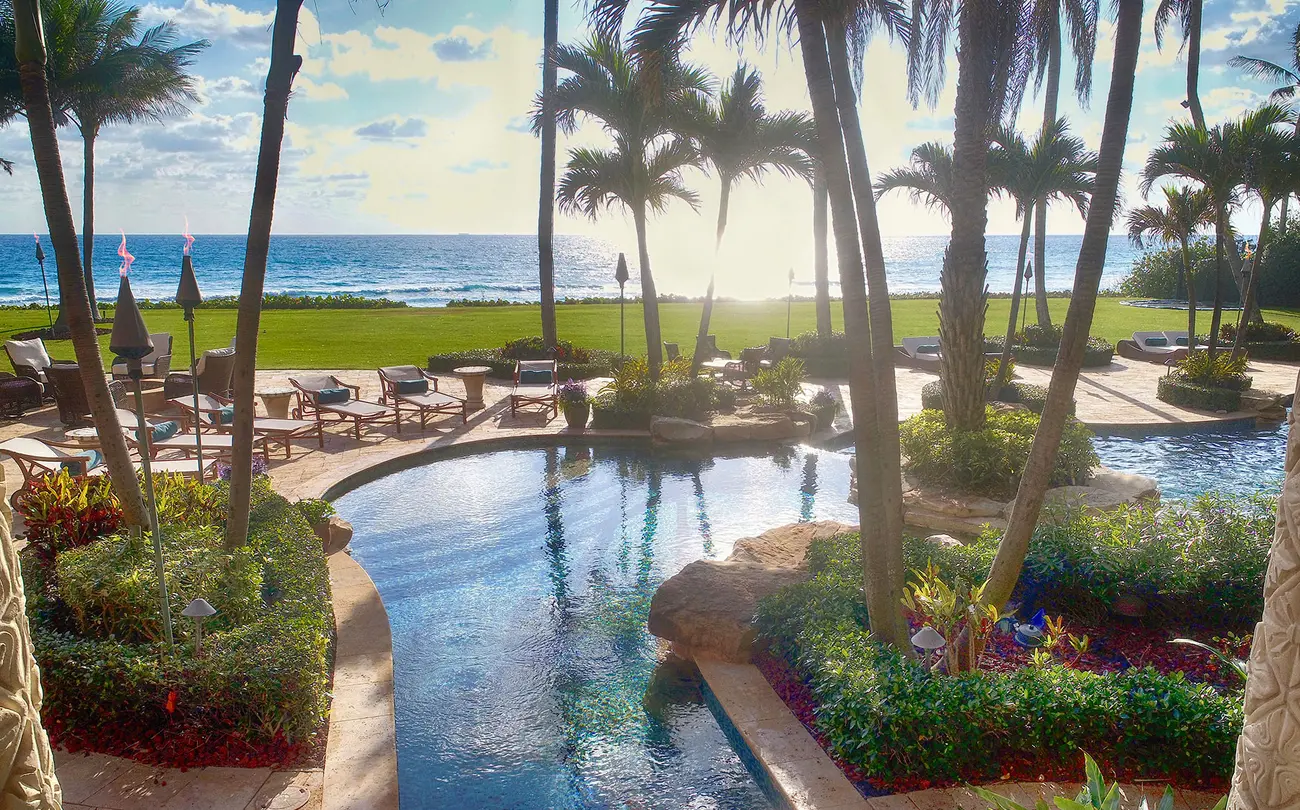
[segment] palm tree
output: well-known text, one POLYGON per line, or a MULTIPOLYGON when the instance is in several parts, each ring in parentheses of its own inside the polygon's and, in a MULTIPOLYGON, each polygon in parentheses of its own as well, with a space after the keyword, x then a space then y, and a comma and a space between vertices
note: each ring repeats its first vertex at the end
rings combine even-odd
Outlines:
MULTIPOLYGON (((1292 99, 1300 89, 1300 25, 1297 26, 1291 38, 1290 56, 1291 62, 1289 67, 1265 59, 1239 55, 1229 60, 1228 64, 1232 67, 1240 69, 1254 78, 1279 84, 1269 95, 1273 101, 1282 102, 1292 99)), ((1284 235, 1286 231, 1289 202, 1291 194, 1287 193, 1281 199, 1281 209, 1279 227, 1279 233, 1284 235)), ((1296 134, 1300 138, 1300 115, 1296 123, 1296 134)))
POLYGON ((913 147, 908 166, 884 172, 875 183, 877 198, 890 191, 901 190, 907 191, 911 200, 928 208, 939 210, 946 216, 950 215, 951 208, 953 173, 951 147, 932 141, 913 147))
MULTIPOLYGON (((812 181, 813 164, 808 152, 812 138, 811 122, 805 114, 786 111, 769 115, 763 104, 761 76, 742 62, 723 86, 716 102, 710 97, 696 97, 696 105, 688 110, 682 131, 693 140, 702 163, 715 170, 721 185, 715 239, 715 265, 726 227, 732 186, 740 179, 749 179, 759 184, 770 169, 789 177, 798 177, 812 181)), ((715 286, 716 270, 710 273, 692 365, 694 372, 704 360, 715 286)))
POLYGON ((1092 196, 1075 275, 1075 283, 1064 325, 1061 347, 1053 370, 1048 396, 1017 493, 1015 504, 986 582, 983 599, 988 604, 1004 606, 1017 583, 1032 534, 1042 508, 1066 420, 1071 409, 1097 299, 1111 226, 1117 208, 1119 184, 1131 113, 1142 22, 1142 0, 1119 0, 1110 85, 1092 196))
POLYGON ((187 103, 197 100, 192 77, 186 72, 200 52, 210 44, 205 40, 178 45, 175 27, 166 21, 139 34, 141 9, 105 0, 44 0, 47 40, 55 44, 49 69, 53 95, 59 106, 57 117, 72 121, 83 138, 83 255, 85 283, 93 312, 96 308, 93 266, 95 164, 95 142, 103 126, 153 121, 188 113, 187 103))
POLYGON ((1189 350, 1195 345, 1197 305, 1195 271, 1191 259, 1190 240, 1200 229, 1215 224, 1215 213, 1212 199, 1207 189, 1193 189, 1164 186, 1165 203, 1163 207, 1150 205, 1130 210, 1127 221, 1130 239, 1138 247, 1144 247, 1144 241, 1153 239, 1168 244, 1178 244, 1181 250, 1180 276, 1188 292, 1188 320, 1189 350))
MULTIPOLYGON (((1289 122, 1286 111, 1274 104, 1266 104, 1237 120, 1218 125, 1208 130, 1184 123, 1170 125, 1166 130, 1164 143, 1150 151, 1143 173, 1141 188, 1145 195, 1156 180, 1168 176, 1179 177, 1197 184, 1209 193, 1215 209, 1215 300, 1208 350, 1212 360, 1216 355, 1222 314, 1222 285, 1225 273, 1225 241, 1232 238, 1229 213, 1241 201, 1241 190, 1255 157, 1269 151, 1283 152, 1284 136, 1276 130, 1277 125, 1289 122)), ((1240 283, 1244 301, 1248 285, 1240 283)))
POLYGON ((1254 153, 1239 156, 1243 163, 1243 178, 1245 187, 1260 199, 1262 212, 1258 235, 1246 283, 1232 351, 1233 358, 1239 357, 1244 349, 1245 327, 1248 322, 1263 323, 1263 318, 1256 299, 1258 280, 1270 234, 1271 212, 1278 199, 1285 199, 1300 186, 1300 162, 1297 158, 1300 136, 1293 131, 1284 135, 1273 129, 1267 129, 1254 144, 1254 153))
MULTIPOLYGON (((1062 62, 1062 21, 1069 35, 1071 50, 1075 65, 1075 95, 1081 103, 1086 103, 1091 93, 1092 75, 1091 70, 1095 55, 1097 24, 1099 9, 1099 0, 1044 0, 1034 7, 1036 28, 1039 38, 1036 69, 1036 86, 1044 90, 1044 113, 1042 126, 1044 131, 1057 120, 1062 62)), ((1041 201, 1034 211, 1034 270, 1036 313, 1039 325, 1047 326, 1051 323, 1045 280, 1047 204, 1041 201)))
MULTIPOLYGON (((663 352, 656 290, 650 264, 646 234, 647 214, 661 212, 674 197, 698 208, 698 196, 683 184, 680 171, 699 162, 699 156, 690 139, 676 133, 688 104, 699 104, 691 98, 709 93, 710 80, 704 71, 673 59, 651 72, 636 62, 615 37, 599 34, 581 46, 558 46, 555 59, 557 67, 571 73, 556 89, 555 116, 560 129, 570 134, 584 118, 597 119, 614 141, 613 149, 572 149, 557 195, 561 209, 593 218, 617 204, 632 213, 638 242, 641 289, 649 365, 652 377, 658 376, 663 352)), ((534 128, 540 127, 542 114, 539 101, 534 113, 534 128)))
POLYGON ((1031 145, 1013 131, 1003 129, 996 140, 1007 170, 1003 185, 1015 201, 1017 214, 1023 221, 1009 320, 998 373, 991 390, 996 393, 1007 383, 1020 303, 1022 279, 1030 235, 1030 227, 1034 212, 1049 203, 1058 200, 1072 203, 1086 221, 1090 196, 1098 158, 1087 150, 1082 139, 1069 135, 1067 121, 1059 119, 1040 132, 1031 145))
POLYGON ((1199 96, 1198 90, 1202 27, 1203 0, 1161 0, 1155 14, 1154 31, 1158 48, 1162 48, 1164 32, 1176 16, 1182 32, 1182 46, 1187 51, 1186 97, 1184 104, 1189 110, 1195 127, 1203 130, 1207 127, 1199 96))
POLYGON ((540 95, 541 113, 541 169, 538 224, 539 274, 542 332, 545 348, 552 349, 556 346, 558 335, 556 320, 554 285, 554 216, 556 160, 556 126, 553 108, 557 84, 557 69, 554 58, 558 43, 558 0, 544 0, 544 40, 542 89, 540 95))
POLYGON ((246 545, 251 505, 254 399, 257 348, 266 269, 286 117, 292 85, 303 59, 293 53, 302 0, 277 0, 272 33, 271 57, 265 87, 262 127, 238 309, 236 335, 237 349, 232 382, 235 403, 229 508, 225 545, 231 549, 246 545))
POLYGON ((114 491, 120 501, 126 521, 135 528, 148 525, 140 483, 129 455, 113 401, 109 393, 80 262, 74 222, 62 169, 46 72, 47 51, 42 32, 40 8, 34 0, 12 0, 10 22, 0 30, 0 50, 12 46, 21 86, 22 106, 26 114, 51 241, 55 254, 60 288, 66 290, 67 318, 74 351, 95 420, 105 434, 99 439, 114 491))
POLYGON ((829 286, 829 266, 828 247, 829 225, 829 201, 823 172, 819 163, 815 166, 812 186, 813 202, 814 272, 816 324, 818 336, 829 337, 833 330, 829 286))

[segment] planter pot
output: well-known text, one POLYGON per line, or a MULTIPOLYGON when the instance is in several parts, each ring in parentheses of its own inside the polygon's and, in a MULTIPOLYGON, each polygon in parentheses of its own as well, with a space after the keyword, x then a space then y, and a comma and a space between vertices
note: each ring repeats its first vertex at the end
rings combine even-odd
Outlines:
POLYGON ((828 408, 819 410, 814 413, 815 421, 815 430, 821 432, 829 430, 833 425, 836 413, 836 409, 832 408, 828 408))
POLYGON ((563 412, 566 423, 569 428, 577 430, 585 429, 587 423, 590 415, 590 405, 585 403, 581 405, 568 405, 563 408, 563 412))

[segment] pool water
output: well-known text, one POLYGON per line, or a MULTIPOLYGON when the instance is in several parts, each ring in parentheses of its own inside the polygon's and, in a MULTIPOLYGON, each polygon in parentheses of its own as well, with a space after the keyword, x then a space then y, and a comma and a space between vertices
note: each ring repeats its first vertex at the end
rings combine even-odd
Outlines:
POLYGON ((1283 477, 1288 429, 1285 421, 1277 426, 1257 428, 1248 425, 1219 427, 1183 435, 1133 438, 1118 436, 1096 436, 1093 441, 1102 464, 1113 469, 1151 476, 1158 482, 1163 499, 1186 499, 1208 492, 1232 496, 1278 491, 1283 477))
POLYGON ((382 478, 338 499, 339 513, 354 525, 353 552, 377 584, 392 623, 401 806, 405 808, 634 808, 752 810, 773 806, 730 744, 704 700, 698 673, 690 664, 663 663, 662 645, 645 630, 650 600, 659 584, 694 559, 726 557, 734 540, 789 522, 817 519, 857 520, 856 508, 848 503, 848 455, 805 448, 781 448, 757 455, 703 458, 653 453, 641 447, 600 445, 495 452, 443 460, 382 478))

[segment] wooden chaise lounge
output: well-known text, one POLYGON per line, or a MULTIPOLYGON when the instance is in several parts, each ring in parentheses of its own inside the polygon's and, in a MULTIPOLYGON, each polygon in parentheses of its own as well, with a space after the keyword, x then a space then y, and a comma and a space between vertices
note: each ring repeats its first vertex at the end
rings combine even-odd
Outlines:
POLYGON ((295 419, 313 418, 322 423, 328 415, 342 421, 352 421, 355 438, 360 441, 362 424, 378 422, 391 417, 394 421, 396 432, 400 434, 400 421, 398 412, 392 407, 359 399, 360 387, 348 384, 333 375, 306 375, 297 377, 290 377, 289 381, 296 391, 298 403, 293 412, 295 419))
POLYGON ((421 431, 426 428, 428 414, 459 415, 464 425, 467 421, 467 410, 465 401, 439 391, 437 378, 413 365, 383 367, 378 369, 382 392, 380 402, 391 405, 397 412, 397 419, 400 423, 402 406, 408 406, 420 414, 421 431))

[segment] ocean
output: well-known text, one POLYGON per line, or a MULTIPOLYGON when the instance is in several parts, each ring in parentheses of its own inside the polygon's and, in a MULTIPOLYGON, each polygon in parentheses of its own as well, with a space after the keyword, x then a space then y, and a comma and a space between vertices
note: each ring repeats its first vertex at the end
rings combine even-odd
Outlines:
MULTIPOLYGON (((413 306, 441 306, 453 299, 502 299, 527 302, 538 301, 536 237, 529 235, 337 236, 333 235, 273 236, 265 290, 302 295, 352 294, 401 300, 413 306)), ((614 269, 619 248, 595 236, 556 236, 556 298, 618 295, 614 269)), ((886 237, 884 246, 891 293, 937 292, 946 236, 886 237)), ((162 299, 174 296, 179 273, 182 239, 175 235, 129 235, 128 248, 136 258, 130 274, 136 298, 162 299)), ((788 266, 765 266, 763 246, 739 246, 749 255, 719 262, 717 295, 742 299, 782 298, 787 292, 788 266)), ((245 240, 243 235, 199 235, 192 256, 204 295, 235 295, 239 290, 245 240)), ((0 235, 0 304, 24 304, 43 301, 42 282, 31 235, 0 235)), ((711 258, 663 237, 651 246, 651 262, 660 294, 703 295, 711 258)), ((1050 290, 1070 289, 1081 235, 1048 236, 1047 282, 1050 290)), ((993 292, 1010 292, 1018 246, 1018 236, 988 236, 989 286, 993 292)), ((96 235, 94 263, 98 297, 105 302, 116 298, 119 234, 96 235)), ((1124 236, 1111 236, 1102 288, 1116 287, 1139 254, 1124 236)), ((815 291, 810 257, 794 269, 793 294, 811 297, 815 291)), ((626 246, 631 278, 626 290, 630 296, 639 292, 635 245, 626 246)), ((42 235, 51 286, 56 278, 53 252, 46 236, 42 235)), ((832 283, 832 295, 838 295, 838 284, 832 283)), ((836 274, 832 250, 832 281, 836 274)))

